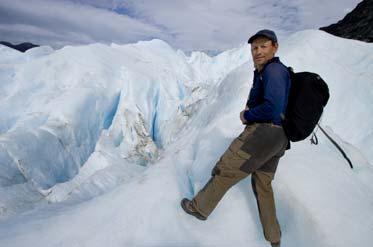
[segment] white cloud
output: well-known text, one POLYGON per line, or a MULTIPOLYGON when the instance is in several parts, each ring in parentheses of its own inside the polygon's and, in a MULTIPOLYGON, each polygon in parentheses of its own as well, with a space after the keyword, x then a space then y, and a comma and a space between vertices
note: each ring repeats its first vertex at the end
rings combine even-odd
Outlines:
POLYGON ((184 48, 191 46, 198 49, 209 48, 209 49, 220 48, 225 49, 246 41, 249 35, 255 32, 259 29, 266 28, 274 29, 278 33, 280 37, 295 31, 318 27, 330 24, 338 20, 344 16, 346 6, 354 7, 360 0, 333 0, 326 2, 322 0, 233 0, 228 1, 210 0, 191 1, 185 0, 176 1, 170 0, 147 1, 127 0, 122 3, 136 13, 141 19, 164 26, 169 33, 176 34, 172 37, 178 45, 184 48))
POLYGON ((310 28, 316 28, 333 23, 342 18, 346 13, 346 8, 352 9, 361 0, 331 0, 326 2, 322 0, 232 0, 228 1, 220 0, 202 0, 198 1, 186 0, 143 0, 61 0, 57 1, 45 0, 31 0, 27 1, 7 0, 0 0, 0 39, 19 41, 36 41, 40 43, 65 44, 100 42, 108 43, 112 42, 125 43, 152 38, 159 38, 165 40, 175 47, 185 50, 205 49, 214 50, 228 49, 246 41, 249 35, 262 28, 270 28, 275 30, 281 38, 292 32, 310 28), (114 10, 128 15, 119 14, 113 11, 114 10))
POLYGON ((0 32, 0 36, 2 40, 6 40, 10 37, 15 41, 27 41, 22 38, 27 37, 29 42, 34 40, 42 44, 46 44, 60 42, 65 40, 68 43, 114 42, 133 42, 140 39, 145 39, 151 36, 157 36, 164 37, 165 35, 156 27, 135 19, 104 9, 95 8, 91 6, 68 2, 60 1, 38 0, 22 1, 2 0, 0 3, 0 21, 1 25, 0 32))

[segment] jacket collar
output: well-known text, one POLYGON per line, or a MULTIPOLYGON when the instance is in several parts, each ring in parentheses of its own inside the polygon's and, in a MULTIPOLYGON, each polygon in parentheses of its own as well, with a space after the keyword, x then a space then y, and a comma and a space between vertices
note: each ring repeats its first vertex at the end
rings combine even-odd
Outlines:
POLYGON ((266 67, 271 63, 276 62, 280 62, 280 61, 279 57, 274 57, 268 61, 263 67, 263 68, 260 72, 256 69, 255 68, 254 73, 258 73, 262 74, 266 67))

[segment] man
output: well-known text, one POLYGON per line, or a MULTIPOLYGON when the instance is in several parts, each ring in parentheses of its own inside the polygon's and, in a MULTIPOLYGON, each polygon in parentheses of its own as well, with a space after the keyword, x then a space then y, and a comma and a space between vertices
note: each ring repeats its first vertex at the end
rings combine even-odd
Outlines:
POLYGON ((251 174, 252 186, 257 202, 261 222, 266 240, 270 242, 272 246, 280 247, 281 230, 276 215, 275 204, 271 185, 279 160, 283 155, 289 142, 281 125, 282 117, 285 113, 291 81, 288 70, 275 55, 278 49, 277 37, 272 30, 261 30, 247 40, 251 47, 251 53, 255 68, 253 83, 245 109, 240 114, 240 119, 246 126, 244 130, 229 146, 212 171, 212 177, 201 191, 191 200, 185 198, 181 201, 181 205, 185 212, 192 215, 201 220, 206 220, 228 189, 241 180, 251 174))

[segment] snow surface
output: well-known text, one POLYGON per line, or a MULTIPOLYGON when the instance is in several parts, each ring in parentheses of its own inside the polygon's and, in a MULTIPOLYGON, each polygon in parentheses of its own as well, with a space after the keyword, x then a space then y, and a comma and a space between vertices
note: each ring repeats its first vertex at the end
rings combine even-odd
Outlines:
MULTIPOLYGON (((185 214, 178 204, 183 197, 192 197, 209 179, 211 169, 230 143, 243 130, 238 113, 243 109, 252 81, 252 64, 248 45, 210 57, 198 51, 188 56, 159 39, 127 45, 109 45, 95 44, 77 47, 67 47, 54 51, 48 47, 38 47, 22 53, 0 45, 0 246, 27 246, 33 243, 42 246, 268 246, 263 236, 249 179, 244 180, 230 190, 206 222, 199 221, 185 214)), ((279 55, 284 63, 299 71, 307 70, 319 73, 328 83, 331 95, 321 123, 346 151, 355 166, 353 171, 334 146, 318 130, 319 146, 312 145, 307 141, 293 144, 280 163, 274 184, 278 217, 282 228, 283 246, 369 246, 373 240, 373 184, 373 119, 372 115, 373 95, 373 44, 338 38, 320 31, 308 30, 294 34, 280 43, 279 55)))

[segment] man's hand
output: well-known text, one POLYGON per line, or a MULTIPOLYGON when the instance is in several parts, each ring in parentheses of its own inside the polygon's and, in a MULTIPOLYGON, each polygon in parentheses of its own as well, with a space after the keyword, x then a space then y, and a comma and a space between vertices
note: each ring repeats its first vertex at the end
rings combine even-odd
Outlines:
POLYGON ((240 112, 240 119, 242 123, 243 124, 247 124, 247 122, 245 118, 244 119, 244 114, 246 110, 244 110, 240 112))

